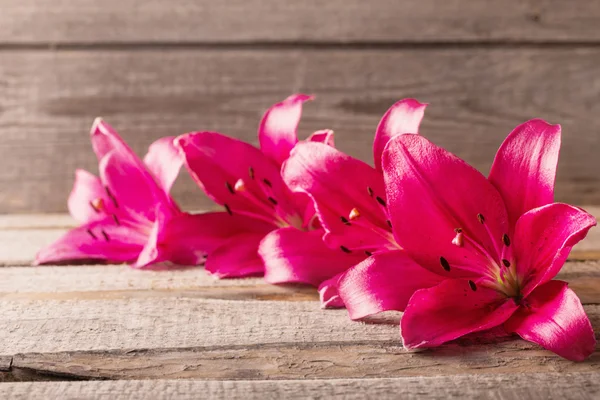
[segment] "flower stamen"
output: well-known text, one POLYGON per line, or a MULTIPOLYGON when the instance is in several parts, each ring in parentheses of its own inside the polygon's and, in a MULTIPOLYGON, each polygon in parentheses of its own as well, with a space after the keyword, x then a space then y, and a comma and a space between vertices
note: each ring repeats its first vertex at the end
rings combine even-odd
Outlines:
POLYGON ((114 204, 115 208, 119 208, 119 205, 116 199, 110 190, 108 186, 105 186, 105 190, 108 196, 112 202, 114 204))

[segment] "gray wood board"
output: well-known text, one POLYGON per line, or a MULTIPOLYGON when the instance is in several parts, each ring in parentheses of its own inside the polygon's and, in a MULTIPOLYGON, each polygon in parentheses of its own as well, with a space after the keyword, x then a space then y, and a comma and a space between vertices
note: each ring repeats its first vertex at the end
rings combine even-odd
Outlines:
POLYGON ((488 1, 450 0, 422 0, 418 2, 407 0, 332 0, 325 2, 317 0, 297 0, 284 2, 277 0, 235 0, 231 1, 185 0, 162 1, 110 0, 100 2, 93 0, 3 0, 0 18, 0 43, 119 43, 130 42, 153 43, 205 43, 300 42, 363 43, 380 42, 387 43, 528 41, 533 42, 598 42, 600 33, 597 27, 600 20, 600 10, 594 0, 563 1, 559 0, 511 0, 498 2, 488 1))
MULTIPOLYGON (((335 129, 339 148, 371 162, 370 146, 378 119, 394 101, 404 97, 415 97, 430 104, 422 128, 422 133, 487 172, 495 151, 507 133, 518 124, 533 117, 541 117, 563 125, 564 136, 557 190, 558 200, 581 204, 600 204, 600 133, 600 123, 596 117, 600 112, 600 48, 491 48, 343 50, 308 49, 296 50, 139 49, 135 51, 0 51, 0 137, 0 186, 7 189, 0 192, 0 212, 64 212, 75 168, 96 169, 87 133, 94 117, 100 115, 117 128, 139 153, 143 153, 153 139, 194 130, 218 130, 255 143, 257 125, 262 113, 268 106, 293 92, 304 91, 318 95, 316 101, 306 107, 300 135, 306 137, 312 130, 327 128, 335 129)), ((174 195, 185 208, 199 209, 212 206, 185 175, 175 186, 174 195)))

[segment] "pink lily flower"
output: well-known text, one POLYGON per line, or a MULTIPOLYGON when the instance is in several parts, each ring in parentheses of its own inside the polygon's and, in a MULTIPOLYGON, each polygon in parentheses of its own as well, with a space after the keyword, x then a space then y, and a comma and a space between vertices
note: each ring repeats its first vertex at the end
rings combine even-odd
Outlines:
POLYGON ((411 277, 422 268, 405 254, 394 235, 395 227, 389 216, 387 199, 381 160, 383 150, 391 138, 403 133, 417 133, 427 105, 412 99, 404 99, 394 104, 384 115, 377 128, 373 146, 375 168, 336 149, 317 143, 301 143, 295 147, 282 172, 286 182, 293 191, 305 193, 312 199, 325 232, 324 241, 329 248, 356 256, 360 262, 321 283, 319 290, 323 308, 347 306, 351 318, 358 319, 372 313, 373 306, 378 310, 383 306, 391 309, 404 308, 414 290, 438 284, 442 277, 426 272, 418 275, 420 279, 402 279, 406 286, 403 291, 406 295, 385 298, 390 301, 382 306, 377 299, 372 304, 365 299, 343 295, 348 285, 343 283, 369 271, 369 284, 377 286, 377 278, 387 279, 385 272, 376 272, 377 266, 372 266, 373 260, 402 258, 402 273, 411 277))
MULTIPOLYGON (((295 282, 315 285, 345 269, 357 260, 354 256, 329 250, 321 240, 323 233, 311 202, 302 194, 292 193, 281 178, 281 165, 286 162, 290 152, 298 143, 297 130, 301 115, 303 103, 312 97, 298 93, 271 107, 264 115, 258 130, 260 149, 239 140, 214 132, 195 132, 180 136, 175 142, 185 156, 185 163, 192 177, 210 198, 227 210, 221 217, 211 222, 216 229, 227 225, 232 231, 231 237, 207 255, 206 270, 220 278, 228 278, 265 274, 265 265, 269 266, 265 279, 271 283, 284 283, 295 282), (240 225, 239 218, 244 218, 248 223, 240 225), (306 264, 314 265, 314 269, 306 268, 306 264)), ((307 140, 328 147, 333 145, 333 135, 331 131, 317 131, 307 140)))
MULTIPOLYGON (((581 361, 594 351, 596 342, 590 322, 578 298, 565 282, 552 280, 560 270, 573 246, 585 237, 589 229, 596 225, 596 220, 583 210, 566 204, 553 203, 554 184, 560 144, 560 126, 549 124, 541 120, 532 120, 517 127, 508 137, 498 151, 488 179, 459 158, 417 135, 402 135, 390 140, 383 157, 389 211, 396 238, 408 255, 431 273, 447 278, 436 286, 419 290, 410 298, 401 322, 401 333, 406 349, 433 347, 467 334, 500 326, 567 359, 581 361)), ((378 297, 380 301, 389 296, 405 296, 393 290, 390 284, 378 287, 369 283, 369 270, 354 284, 355 296, 378 297)), ((389 263, 387 279, 393 280, 401 258, 376 259, 373 263, 389 263)), ((409 279, 422 279, 415 269, 415 276, 409 279)))
POLYGON ((42 264, 80 260, 99 260, 111 262, 130 262, 136 267, 142 267, 159 262, 170 262, 178 264, 193 265, 202 262, 206 251, 211 249, 230 233, 224 227, 207 235, 206 222, 218 218, 218 214, 192 215, 181 212, 168 193, 178 174, 183 161, 173 143, 173 137, 162 138, 152 144, 144 160, 140 160, 113 128, 100 119, 96 119, 91 130, 91 141, 99 162, 100 178, 84 170, 77 170, 73 189, 68 200, 69 213, 82 225, 70 231, 37 254, 35 264, 42 264))

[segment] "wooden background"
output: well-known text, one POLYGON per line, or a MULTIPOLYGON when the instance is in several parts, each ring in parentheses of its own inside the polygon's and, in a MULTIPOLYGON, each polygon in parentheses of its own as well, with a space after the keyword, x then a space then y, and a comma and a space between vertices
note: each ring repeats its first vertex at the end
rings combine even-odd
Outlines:
MULTIPOLYGON (((487 173, 493 154, 505 135, 516 125, 535 116, 563 125, 564 136, 557 199, 580 204, 600 204, 600 4, 593 0, 512 0, 508 1, 438 0, 326 0, 241 0, 219 1, 197 0, 77 0, 0 0, 0 213, 65 211, 75 167, 97 170, 87 134, 94 116, 101 116, 118 129, 140 154, 157 138, 193 130, 217 130, 254 142, 259 118, 268 106, 297 90, 314 94, 318 99, 306 107, 300 135, 322 128, 334 128, 340 148, 371 162, 370 145, 378 119, 393 102, 402 97, 415 97, 430 104, 421 133, 470 161, 487 173)), ((184 208, 197 209, 209 205, 189 179, 179 181, 173 192, 184 208)))

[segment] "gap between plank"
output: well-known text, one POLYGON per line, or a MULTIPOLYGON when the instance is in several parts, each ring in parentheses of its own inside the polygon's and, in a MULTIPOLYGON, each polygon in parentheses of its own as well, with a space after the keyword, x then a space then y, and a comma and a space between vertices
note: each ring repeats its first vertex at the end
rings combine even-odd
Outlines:
POLYGON ((116 42, 83 43, 69 42, 40 42, 34 43, 0 42, 0 51, 29 51, 33 50, 46 51, 93 51, 120 50, 124 51, 141 50, 170 50, 193 49, 203 50, 207 49, 238 50, 272 50, 276 51, 285 50, 358 50, 362 51, 367 50, 446 49, 478 49, 482 50, 503 49, 549 49, 600 48, 600 42, 574 41, 535 41, 492 40, 488 41, 465 41, 453 42, 437 41, 421 42, 417 41, 395 42, 333 42, 289 41, 275 42, 265 41, 243 42, 203 42, 183 41, 173 42, 169 41, 141 42, 132 41, 116 42))

